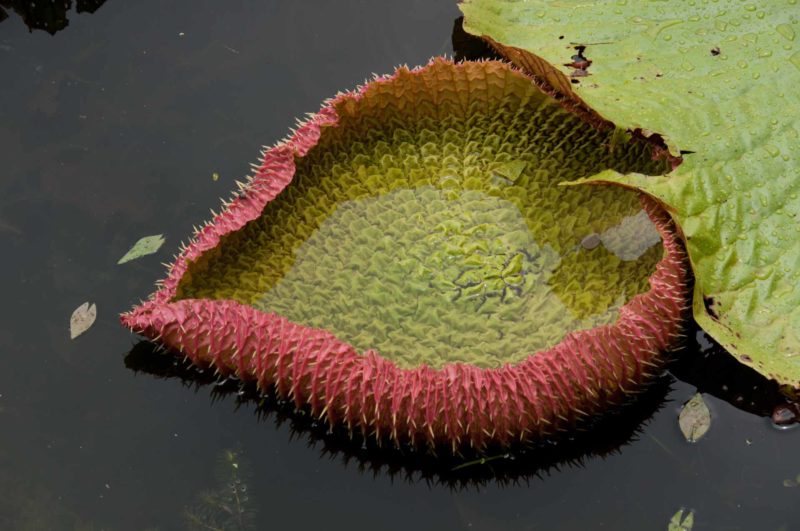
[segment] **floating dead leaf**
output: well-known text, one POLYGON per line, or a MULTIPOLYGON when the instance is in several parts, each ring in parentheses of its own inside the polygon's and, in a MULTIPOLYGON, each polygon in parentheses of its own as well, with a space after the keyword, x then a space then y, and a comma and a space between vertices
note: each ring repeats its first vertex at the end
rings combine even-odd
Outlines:
POLYGON ((116 264, 123 264, 138 258, 155 253, 162 246, 165 241, 162 234, 143 237, 137 241, 133 246, 116 264))
POLYGON ((783 486, 786 487, 796 487, 800 486, 800 474, 798 474, 795 478, 791 479, 785 479, 783 482, 783 486))
POLYGON ((680 509, 674 514, 669 523, 668 527, 668 531, 691 531, 694 524, 694 511, 690 510, 684 517, 684 509, 680 509))
POLYGON ((70 333, 71 339, 74 339, 86 331, 92 326, 96 319, 96 306, 93 302, 91 306, 87 301, 73 311, 70 320, 70 333))
POLYGON ((711 419, 710 412, 700 393, 697 393, 687 402, 684 405, 679 416, 679 426, 684 436, 688 442, 695 442, 704 436, 710 427, 711 419))

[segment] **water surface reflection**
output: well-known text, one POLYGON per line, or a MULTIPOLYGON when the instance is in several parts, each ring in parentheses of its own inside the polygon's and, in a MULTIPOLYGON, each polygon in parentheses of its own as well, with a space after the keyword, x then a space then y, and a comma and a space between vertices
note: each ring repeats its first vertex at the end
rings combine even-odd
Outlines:
MULTIPOLYGON (((22 19, 30 31, 37 30, 43 30, 53 35, 69 25, 68 15, 72 7, 72 0, 39 0, 35 1, 25 0, 0 0, 0 22, 9 17, 8 11, 15 13, 22 19)), ((103 5, 106 0, 76 0, 76 13, 93 13, 103 5)))
POLYGON ((669 372, 661 375, 634 401, 584 426, 577 433, 533 446, 490 450, 484 455, 451 455, 447 450, 434 454, 406 449, 397 449, 343 429, 329 430, 327 425, 316 420, 290 402, 279 400, 273 395, 263 395, 253 386, 229 379, 220 382, 210 371, 201 371, 167 353, 151 342, 139 341, 125 358, 125 364, 131 370, 167 379, 176 379, 196 392, 210 392, 213 402, 233 402, 236 408, 251 409, 260 421, 272 421, 277 426, 288 425, 293 439, 302 440, 325 455, 373 476, 385 475, 412 483, 440 484, 455 489, 484 486, 491 483, 504 484, 525 483, 566 466, 583 466, 588 460, 607 457, 620 452, 628 444, 638 439, 651 417, 667 403, 667 397, 677 377, 697 387, 700 392, 709 393, 740 409, 759 416, 769 417, 775 406, 785 400, 776 385, 738 363, 700 334, 696 334, 676 355, 669 372))

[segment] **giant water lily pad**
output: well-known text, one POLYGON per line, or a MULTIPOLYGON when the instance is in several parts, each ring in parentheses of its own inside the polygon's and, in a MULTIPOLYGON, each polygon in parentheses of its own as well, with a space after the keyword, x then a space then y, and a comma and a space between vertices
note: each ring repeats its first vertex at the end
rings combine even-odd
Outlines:
POLYGON ((620 187, 561 187, 560 182, 593 175, 605 169, 657 173, 669 169, 647 142, 620 143, 617 132, 599 130, 568 111, 534 86, 528 77, 499 62, 454 64, 438 59, 422 69, 404 69, 330 101, 287 141, 267 150, 256 175, 180 255, 154 298, 122 317, 126 326, 185 354, 195 364, 252 381, 328 419, 397 443, 477 447, 529 440, 567 428, 625 398, 658 369, 679 334, 688 297, 684 253, 664 212, 654 203, 620 187))
POLYGON ((645 172, 602 172, 591 180, 613 182, 641 189, 666 204, 685 236, 695 277, 694 314, 700 325, 744 363, 784 384, 800 387, 800 264, 798 131, 800 127, 800 47, 798 43, 800 10, 796 0, 687 2, 680 0, 648 2, 565 0, 553 1, 467 0, 461 6, 468 32, 487 38, 514 63, 535 75, 540 85, 601 123, 604 119, 647 136, 657 132, 674 156, 683 155, 683 162, 669 175, 649 176, 645 172))

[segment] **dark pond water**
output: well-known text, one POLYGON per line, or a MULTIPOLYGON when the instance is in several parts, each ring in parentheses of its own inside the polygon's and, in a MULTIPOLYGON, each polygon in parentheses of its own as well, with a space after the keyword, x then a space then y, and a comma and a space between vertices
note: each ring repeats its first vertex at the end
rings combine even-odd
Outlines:
POLYGON ((61 3, 0 0, 0 243, 0 276, 5 297, 0 319, 0 529, 192 529, 188 514, 208 523, 234 516, 224 529, 317 529, 636 530, 665 529, 670 516, 681 507, 696 510, 696 530, 800 530, 800 488, 783 484, 800 473, 800 430, 778 431, 767 418, 779 398, 774 388, 734 363, 692 330, 679 362, 637 404, 574 441, 453 471, 459 462, 401 455, 322 433, 300 415, 211 383, 165 361, 119 326, 116 316, 150 292, 177 246, 248 170, 260 147, 281 140, 297 117, 316 110, 323 99, 403 62, 415 66, 436 55, 453 53, 451 35, 458 12, 454 0, 251 2, 120 0, 79 2, 60 13, 61 3), (677 426, 677 411, 700 388, 714 413, 711 432, 697 444, 686 444, 677 426), (158 254, 117 267, 116 260, 142 235, 164 233, 168 242, 158 254), (86 300, 97 303, 99 317, 92 330, 72 342, 67 323, 72 310, 86 300), (229 493, 233 481, 245 512, 241 520, 229 493))

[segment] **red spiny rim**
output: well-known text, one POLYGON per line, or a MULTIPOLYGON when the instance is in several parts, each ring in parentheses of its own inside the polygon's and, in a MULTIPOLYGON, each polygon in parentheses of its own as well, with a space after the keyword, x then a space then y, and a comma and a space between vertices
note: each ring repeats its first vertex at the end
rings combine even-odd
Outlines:
MULTIPOLYGON (((331 423, 403 445, 476 449, 529 442, 573 427, 580 419, 598 414, 635 392, 663 367, 664 353, 675 345, 686 315, 689 287, 685 252, 670 218, 654 201, 642 196, 642 204, 662 237, 665 253, 649 280, 651 290, 636 296, 621 308, 616 324, 568 333, 558 345, 531 355, 520 363, 490 370, 459 362, 435 369, 426 366, 404 369, 370 349, 362 354, 327 331, 302 326, 274 313, 266 313, 232 300, 193 299, 175 300, 178 284, 192 262, 219 244, 222 236, 236 231, 252 220, 294 179, 296 157, 303 157, 317 142, 323 128, 338 123, 337 105, 362 98, 367 86, 339 96, 331 100, 284 142, 266 151, 254 177, 226 209, 196 233, 194 241, 181 252, 158 291, 147 301, 121 317, 123 325, 186 356, 195 365, 253 382, 263 391, 273 391, 331 423)), ((375 79, 368 85, 390 83, 399 76, 415 76, 429 67, 466 68, 437 59, 428 66, 375 79)))

